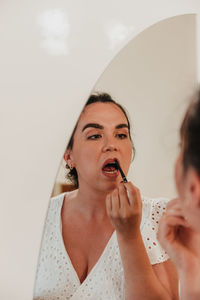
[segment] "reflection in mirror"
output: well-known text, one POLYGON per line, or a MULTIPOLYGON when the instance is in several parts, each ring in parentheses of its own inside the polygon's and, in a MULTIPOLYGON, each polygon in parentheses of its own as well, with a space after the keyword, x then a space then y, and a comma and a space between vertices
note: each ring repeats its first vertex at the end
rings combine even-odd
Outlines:
POLYGON ((159 195, 170 196, 174 193, 172 185, 173 177, 171 172, 175 155, 175 146, 171 146, 172 141, 175 145, 177 124, 182 116, 182 101, 190 94, 196 83, 195 38, 195 15, 185 15, 161 22, 146 30, 125 47, 108 67, 93 90, 99 92, 90 97, 80 116, 74 131, 66 149, 50 202, 43 236, 35 285, 34 299, 121 299, 146 298, 150 296, 154 299, 177 299, 177 282, 176 273, 166 253, 160 246, 156 237, 158 221, 165 209, 167 200, 159 195), (115 160, 116 158, 129 182, 124 184, 115 160), (67 180, 64 168, 66 163, 69 170, 67 180), (156 196, 152 198, 144 197, 145 194, 156 196), (129 117, 133 122, 131 131, 129 117), (126 107, 128 115, 120 104, 126 107), (132 160, 136 147, 136 154, 133 162, 132 160), (101 93, 106 90, 109 94, 101 93))

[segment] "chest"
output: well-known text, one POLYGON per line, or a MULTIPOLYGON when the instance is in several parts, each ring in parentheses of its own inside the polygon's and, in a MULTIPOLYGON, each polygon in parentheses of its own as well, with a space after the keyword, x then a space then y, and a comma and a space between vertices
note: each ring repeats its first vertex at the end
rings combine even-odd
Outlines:
POLYGON ((95 265, 100 258, 106 247, 108 242, 112 235, 113 229, 110 225, 106 227, 106 224, 100 225, 93 222, 86 223, 80 222, 74 222, 67 220, 62 222, 62 235, 65 248, 80 281, 83 282, 95 265))

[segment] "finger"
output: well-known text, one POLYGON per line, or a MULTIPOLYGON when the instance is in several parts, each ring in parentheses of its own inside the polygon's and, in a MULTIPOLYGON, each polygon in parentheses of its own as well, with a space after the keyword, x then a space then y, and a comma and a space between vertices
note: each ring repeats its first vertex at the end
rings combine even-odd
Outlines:
POLYGON ((120 204, 119 200, 118 189, 116 189, 111 193, 112 209, 112 215, 116 217, 117 215, 118 217, 119 212, 120 204))
POLYGON ((161 219, 159 223, 159 227, 157 233, 157 238, 162 247, 167 251, 170 246, 175 240, 175 231, 176 231, 175 227, 169 226, 169 224, 165 222, 164 218, 161 219))
POLYGON ((176 198, 171 200, 167 203, 166 208, 167 209, 169 209, 173 207, 181 208, 180 203, 178 198, 176 198))
POLYGON ((174 199, 168 202, 166 206, 166 213, 170 215, 170 214, 175 216, 179 216, 183 218, 184 218, 184 216, 182 208, 180 204, 180 202, 178 198, 174 199))
POLYGON ((183 211, 181 209, 177 209, 175 206, 175 208, 171 208, 166 210, 166 214, 169 216, 172 215, 170 216, 175 216, 179 217, 184 218, 183 211))
POLYGON ((119 188, 118 186, 119 191, 119 195, 120 207, 121 209, 128 208, 130 204, 129 199, 127 194, 127 190, 124 185, 124 183, 120 183, 119 188))
POLYGON ((159 221, 159 225, 158 234, 160 240, 161 240, 169 234, 169 232, 171 233, 172 231, 177 232, 177 228, 181 226, 182 227, 188 228, 189 226, 187 222, 183 219, 179 217, 173 216, 165 214, 159 221))
POLYGON ((131 208, 132 207, 138 207, 142 203, 139 189, 136 187, 130 182, 126 183, 124 185, 127 190, 127 192, 131 208))
POLYGON ((175 216, 185 219, 183 211, 178 202, 173 201, 178 199, 173 199, 175 200, 171 200, 167 205, 166 210, 166 214, 169 215, 175 216))
POLYGON ((183 241, 183 236, 187 235, 188 227, 187 221, 186 223, 182 218, 171 216, 167 216, 166 214, 160 219, 159 224, 159 226, 157 234, 157 237, 161 245, 168 253, 172 260, 177 258, 182 251, 183 251, 185 247, 183 241))

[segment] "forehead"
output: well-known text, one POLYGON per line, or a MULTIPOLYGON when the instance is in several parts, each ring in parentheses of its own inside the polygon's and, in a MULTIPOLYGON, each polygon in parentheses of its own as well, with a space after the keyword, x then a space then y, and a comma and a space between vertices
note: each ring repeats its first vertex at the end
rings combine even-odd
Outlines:
POLYGON ((79 119, 78 123, 78 127, 84 125, 82 124, 91 123, 97 123, 104 126, 109 125, 116 125, 122 123, 128 124, 127 119, 125 115, 121 109, 116 105, 112 103, 101 103, 97 102, 99 103, 94 103, 89 105, 85 107, 79 119))

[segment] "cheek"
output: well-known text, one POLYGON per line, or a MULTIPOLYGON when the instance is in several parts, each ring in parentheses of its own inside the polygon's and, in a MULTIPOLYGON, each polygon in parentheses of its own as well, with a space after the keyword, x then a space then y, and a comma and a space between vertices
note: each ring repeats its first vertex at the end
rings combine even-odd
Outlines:
POLYGON ((123 158, 126 170, 127 173, 128 171, 128 170, 132 161, 133 153, 132 145, 131 144, 127 144, 124 148, 123 153, 123 158))
POLYGON ((78 147, 76 147, 76 151, 74 151, 74 158, 76 165, 77 163, 77 167, 80 165, 88 166, 94 163, 94 162, 97 158, 98 153, 99 153, 97 145, 96 145, 94 141, 94 143, 86 144, 85 143, 83 144, 79 143, 78 147))
POLYGON ((124 155, 126 155, 127 160, 131 160, 132 159, 133 151, 132 145, 133 144, 129 143, 124 147, 124 155))

